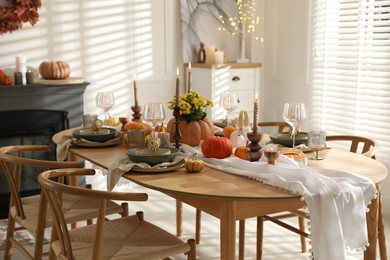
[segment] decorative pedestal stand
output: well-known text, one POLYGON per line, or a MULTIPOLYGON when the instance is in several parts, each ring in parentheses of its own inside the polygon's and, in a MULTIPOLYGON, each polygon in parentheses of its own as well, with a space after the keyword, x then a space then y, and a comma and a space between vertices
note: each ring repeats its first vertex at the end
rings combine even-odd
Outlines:
POLYGON ((131 108, 134 113, 131 115, 133 116, 132 121, 136 121, 137 122, 141 121, 142 113, 140 113, 142 109, 141 106, 131 106, 131 108))
POLYGON ((175 140, 175 147, 178 148, 180 147, 179 140, 180 142, 181 135, 179 127, 180 119, 180 115, 181 115, 180 111, 180 107, 176 106, 175 105, 173 115, 175 118, 175 126, 174 135, 173 139, 175 140))
POLYGON ((258 161, 261 157, 262 155, 260 151, 261 147, 259 143, 261 140, 263 136, 263 133, 257 133, 249 132, 248 131, 247 136, 250 141, 250 143, 246 146, 251 150, 248 152, 249 160, 252 161, 258 161))

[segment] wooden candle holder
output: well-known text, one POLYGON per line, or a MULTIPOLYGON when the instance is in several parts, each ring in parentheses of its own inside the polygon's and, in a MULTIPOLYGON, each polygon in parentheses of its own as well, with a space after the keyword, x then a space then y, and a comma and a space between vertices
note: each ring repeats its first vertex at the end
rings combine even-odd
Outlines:
POLYGON ((134 113, 132 115, 133 119, 132 117, 132 121, 140 122, 141 120, 142 115, 141 110, 142 110, 141 106, 131 106, 131 108, 134 113))
POLYGON ((180 142, 181 135, 179 127, 181 113, 180 112, 180 107, 176 106, 174 108, 173 115, 175 118, 175 125, 174 136, 173 138, 175 142, 175 147, 178 148, 180 147, 179 140, 180 142))
POLYGON ((263 136, 263 133, 257 133, 249 132, 248 131, 247 136, 250 142, 247 146, 250 150, 248 153, 249 159, 251 161, 258 161, 261 157, 262 155, 260 149, 262 148, 259 143, 261 140, 263 136))
POLYGON ((122 116, 124 117, 119 117, 119 122, 122 124, 121 131, 124 131, 124 127, 128 121, 128 117, 122 116))

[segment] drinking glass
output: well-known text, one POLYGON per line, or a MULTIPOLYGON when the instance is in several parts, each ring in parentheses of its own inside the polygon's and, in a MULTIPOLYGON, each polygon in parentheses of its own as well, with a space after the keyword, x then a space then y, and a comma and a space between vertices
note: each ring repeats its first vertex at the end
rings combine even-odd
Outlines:
POLYGON ((162 103, 147 103, 144 107, 143 116, 145 121, 149 122, 153 127, 152 132, 152 136, 155 137, 155 129, 156 125, 160 123, 164 120, 165 116, 165 113, 164 108, 162 103))
POLYGON ((115 102, 113 92, 109 92, 98 92, 96 98, 96 106, 100 108, 104 111, 105 115, 105 120, 107 120, 107 112, 114 106, 115 102))
POLYGON ((229 116, 232 111, 237 108, 239 102, 235 94, 230 92, 224 92, 222 96, 222 102, 221 100, 222 106, 227 112, 226 119, 226 124, 229 125, 229 116))
POLYGON ((321 160, 324 158, 319 156, 319 151, 324 150, 326 146, 326 132, 321 130, 314 130, 308 133, 308 146, 311 150, 315 151, 315 156, 310 158, 310 159, 315 160, 321 160))
POLYGON ((295 139, 297 128, 306 117, 306 112, 304 103, 293 103, 287 102, 289 103, 285 103, 283 113, 283 118, 292 128, 292 133, 293 143, 292 148, 296 147, 295 146, 295 139))

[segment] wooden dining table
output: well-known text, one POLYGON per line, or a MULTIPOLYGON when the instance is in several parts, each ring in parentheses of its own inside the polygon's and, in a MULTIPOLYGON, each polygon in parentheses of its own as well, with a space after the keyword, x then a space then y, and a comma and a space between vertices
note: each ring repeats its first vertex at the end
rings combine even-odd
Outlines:
MULTIPOLYGON (((127 173, 123 177, 142 186, 165 193, 165 194, 190 205, 220 219, 220 259, 235 259, 236 242, 236 221, 254 217, 263 216, 268 214, 301 208, 304 204, 300 196, 285 190, 270 186, 248 178, 205 167, 202 172, 195 174, 190 174, 183 168, 170 172, 158 173, 139 173, 133 172, 127 173)), ((388 171, 384 164, 378 161, 362 155, 336 149, 327 149, 321 152, 325 159, 320 161, 308 160, 308 166, 352 172, 366 177, 373 181, 379 187, 380 183, 387 177, 388 171)), ((70 146, 68 159, 73 160, 78 156, 105 169, 109 168, 118 158, 126 157, 128 148, 123 143, 109 147, 93 148, 70 146)), ((370 210, 367 214, 367 226, 370 246, 364 253, 364 260, 376 260, 376 249, 378 234, 378 223, 383 224, 383 215, 379 206, 381 194, 379 188, 377 197, 370 205, 370 210)), ((53 141, 58 144, 62 136, 71 134, 71 130, 65 130, 53 136, 53 141)), ((261 252, 258 252, 258 259, 261 259, 261 252)))

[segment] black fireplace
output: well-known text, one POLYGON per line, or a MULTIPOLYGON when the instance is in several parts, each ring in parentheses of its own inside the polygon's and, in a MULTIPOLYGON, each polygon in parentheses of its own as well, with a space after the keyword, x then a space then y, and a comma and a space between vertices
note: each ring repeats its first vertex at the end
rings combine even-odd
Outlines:
MULTIPOLYGON (((37 159, 52 160, 56 160, 56 146, 52 141, 52 136, 58 132, 69 128, 68 112, 55 110, 38 110, 30 109, 25 110, 0 111, 0 147, 11 145, 29 145, 42 144, 50 146, 50 153, 34 152, 26 153, 25 157, 37 159)), ((40 187, 37 178, 42 169, 27 169, 22 169, 23 173, 23 177, 21 181, 21 197, 40 194, 40 187)), ((0 218, 7 218, 9 205, 10 195, 8 185, 3 170, 0 166, 0 218)))

